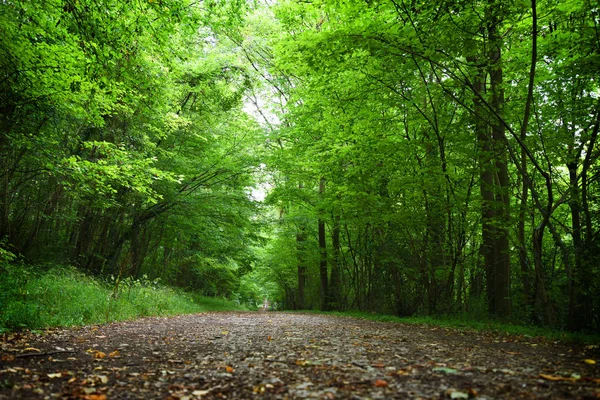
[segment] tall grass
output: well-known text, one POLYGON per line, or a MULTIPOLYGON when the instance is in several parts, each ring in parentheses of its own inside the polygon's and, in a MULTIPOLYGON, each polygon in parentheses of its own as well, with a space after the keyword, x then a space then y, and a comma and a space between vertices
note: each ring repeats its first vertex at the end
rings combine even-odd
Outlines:
POLYGON ((122 280, 117 291, 113 282, 105 282, 85 275, 73 268, 63 267, 56 267, 44 272, 21 266, 5 266, 0 277, 0 331, 20 329, 38 329, 48 327, 81 325, 123 320, 144 316, 169 315, 210 311, 239 310, 246 307, 227 300, 205 297, 164 286, 146 279, 138 280, 122 280))

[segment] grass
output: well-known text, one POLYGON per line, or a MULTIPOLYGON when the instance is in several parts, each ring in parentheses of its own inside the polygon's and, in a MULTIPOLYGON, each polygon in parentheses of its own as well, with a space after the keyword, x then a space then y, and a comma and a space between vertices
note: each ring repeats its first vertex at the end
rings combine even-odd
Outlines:
POLYGON ((0 273, 0 332, 21 329, 40 329, 50 327, 83 325, 125 320, 146 316, 171 315, 211 311, 246 310, 245 306, 223 299, 206 297, 161 285, 147 280, 123 280, 119 286, 119 290, 115 292, 113 285, 85 275, 73 268, 57 267, 45 272, 39 272, 23 267, 13 267, 0 273))
POLYGON ((356 318, 377 321, 432 326, 462 330, 468 330, 531 337, 540 337, 555 341, 559 341, 577 344, 591 344, 596 345, 600 344, 600 335, 595 335, 569 332, 553 329, 530 325, 530 326, 508 323, 495 320, 476 320, 466 315, 435 317, 398 317, 390 315, 386 315, 355 311, 341 312, 334 311, 326 312, 310 310, 300 312, 305 312, 356 318))

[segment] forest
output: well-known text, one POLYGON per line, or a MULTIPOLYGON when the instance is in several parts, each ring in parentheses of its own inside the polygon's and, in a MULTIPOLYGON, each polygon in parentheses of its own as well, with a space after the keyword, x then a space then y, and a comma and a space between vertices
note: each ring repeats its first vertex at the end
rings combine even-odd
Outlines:
POLYGON ((255 307, 266 299, 278 310, 360 311, 401 316, 461 316, 481 320, 491 319, 579 332, 600 333, 600 153, 597 141, 600 125, 600 6, 591 0, 252 0, 103 0, 7 0, 0 3, 0 328, 31 327, 42 306, 34 304, 48 289, 31 281, 65 275, 89 280, 113 293, 104 302, 133 286, 166 287, 255 307))

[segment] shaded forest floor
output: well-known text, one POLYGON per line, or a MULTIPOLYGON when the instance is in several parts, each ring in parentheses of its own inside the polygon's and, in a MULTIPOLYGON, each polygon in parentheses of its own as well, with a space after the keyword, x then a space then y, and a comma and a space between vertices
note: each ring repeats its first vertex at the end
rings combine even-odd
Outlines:
POLYGON ((600 356, 597 346, 576 346, 524 337, 441 328, 371 321, 324 315, 285 313, 250 313, 228 312, 152 318, 79 328, 50 330, 42 334, 11 334, 3 336, 0 369, 0 398, 55 398, 96 400, 133 398, 190 399, 277 399, 294 398, 329 399, 439 398, 520 399, 553 398, 600 398, 600 367, 594 363, 600 356))

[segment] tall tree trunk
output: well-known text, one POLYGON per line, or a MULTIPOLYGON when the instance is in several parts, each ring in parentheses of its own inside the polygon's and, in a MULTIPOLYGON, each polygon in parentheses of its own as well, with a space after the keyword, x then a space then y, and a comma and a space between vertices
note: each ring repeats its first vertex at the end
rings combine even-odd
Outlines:
POLYGON ((329 297, 328 304, 328 308, 340 310, 341 290, 340 286, 341 284, 341 257, 340 234, 339 216, 335 216, 333 220, 332 235, 333 261, 331 268, 328 291, 329 297))
MULTIPOLYGON (((494 271, 494 314, 500 317, 508 317, 510 313, 510 262, 508 230, 509 218, 509 182, 507 156, 507 142, 504 123, 498 117, 494 117, 491 121, 493 155, 495 160, 494 165, 493 207, 496 220, 494 224, 493 251, 493 263, 491 267, 494 271)), ((492 94, 491 105, 497 116, 502 117, 504 102, 503 73, 501 65, 502 55, 501 51, 502 39, 497 31, 500 21, 497 14, 501 11, 493 9, 490 16, 488 29, 491 48, 489 57, 490 65, 490 82, 492 94)), ((495 1, 491 0, 491 6, 495 5, 495 1)))
POLYGON ((473 87, 475 92, 474 103, 474 110, 476 115, 475 128, 479 145, 480 190, 482 201, 481 207, 482 223, 482 241, 480 253, 484 264, 488 311, 491 315, 495 314, 495 285, 494 250, 496 231, 494 224, 495 215, 494 204, 494 181, 493 172, 489 162, 492 156, 491 138, 489 128, 484 119, 485 115, 482 105, 481 98, 484 94, 485 82, 484 84, 485 76, 481 70, 474 80, 473 87))
MULTIPOLYGON (((296 237, 297 258, 298 264, 297 268, 298 290, 297 300, 294 304, 296 309, 303 309, 305 305, 305 295, 306 273, 306 266, 304 253, 305 249, 305 230, 304 226, 300 225, 297 232, 296 237)), ((301 182, 298 186, 299 189, 303 189, 304 186, 301 182)))
MULTIPOLYGON (((323 210, 320 209, 318 221, 318 231, 319 253, 320 257, 319 260, 320 282, 321 310, 326 311, 328 308, 328 272, 327 253, 326 244, 325 223, 323 217, 323 210)), ((319 182, 319 195, 322 200, 325 190, 325 179, 321 178, 319 182)))

